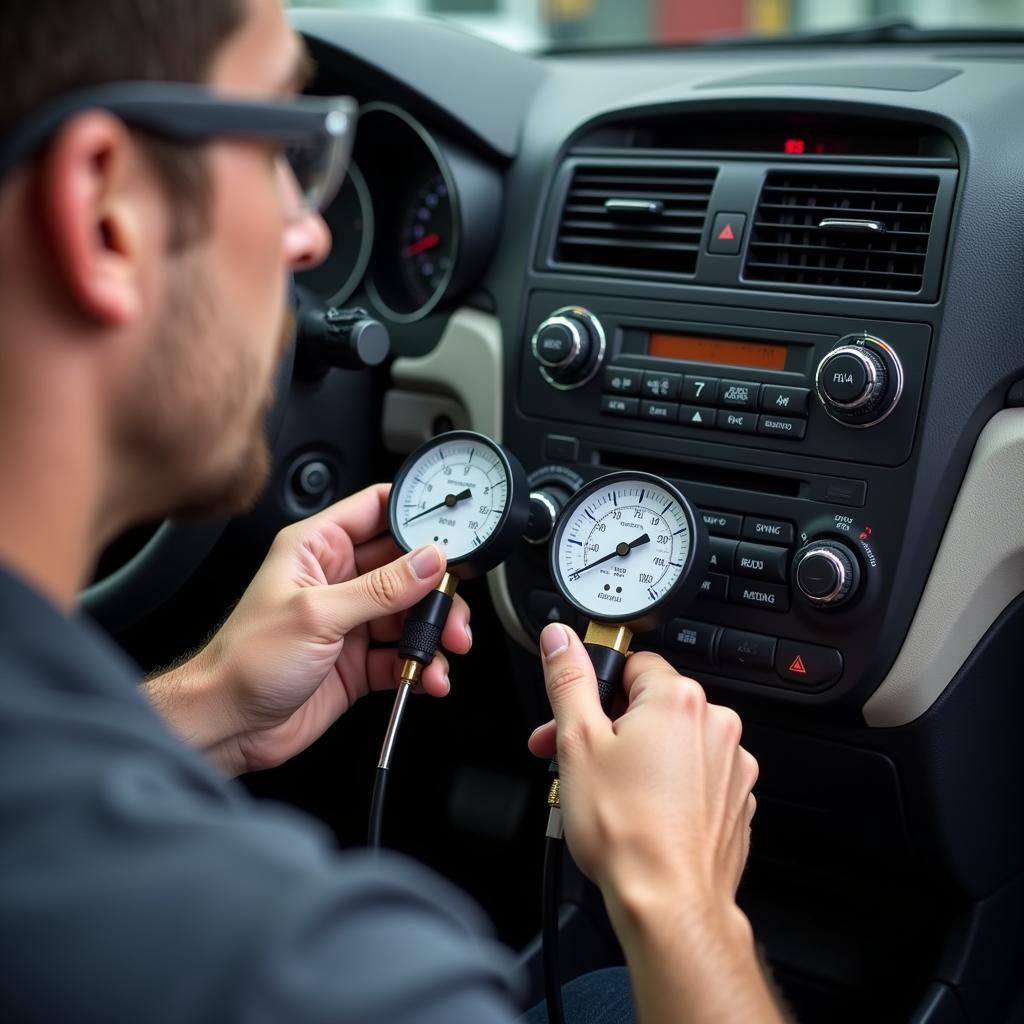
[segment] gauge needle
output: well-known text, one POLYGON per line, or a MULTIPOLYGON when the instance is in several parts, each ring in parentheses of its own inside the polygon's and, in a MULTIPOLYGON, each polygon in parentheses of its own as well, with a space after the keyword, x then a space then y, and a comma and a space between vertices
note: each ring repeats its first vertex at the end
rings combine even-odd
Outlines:
POLYGON ((444 507, 452 508, 459 502, 471 497, 471 490, 467 488, 458 494, 448 494, 443 501, 411 517, 402 525, 407 525, 413 521, 432 512, 444 507))
POLYGON ((576 579, 585 571, 616 557, 624 557, 634 548, 650 542, 650 536, 646 532, 629 543, 622 541, 618 543, 613 551, 607 555, 581 568, 570 575, 570 579, 576 579))
POLYGON ((436 232, 434 232, 405 247, 402 254, 404 258, 409 258, 419 254, 439 245, 441 241, 440 235, 436 232))

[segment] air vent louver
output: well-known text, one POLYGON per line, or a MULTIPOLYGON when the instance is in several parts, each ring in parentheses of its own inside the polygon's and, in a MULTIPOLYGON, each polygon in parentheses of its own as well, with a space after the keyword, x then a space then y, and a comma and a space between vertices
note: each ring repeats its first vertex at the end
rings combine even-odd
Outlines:
POLYGON ((693 275, 696 266, 711 192, 718 168, 660 163, 641 164, 582 164, 575 168, 563 209, 554 250, 554 263, 605 269, 675 275, 693 275))
POLYGON ((921 291, 939 183, 938 177, 777 171, 768 174, 758 204, 744 272, 745 280, 860 290, 867 289, 909 293, 921 291), (840 222, 829 227, 828 220, 840 222))

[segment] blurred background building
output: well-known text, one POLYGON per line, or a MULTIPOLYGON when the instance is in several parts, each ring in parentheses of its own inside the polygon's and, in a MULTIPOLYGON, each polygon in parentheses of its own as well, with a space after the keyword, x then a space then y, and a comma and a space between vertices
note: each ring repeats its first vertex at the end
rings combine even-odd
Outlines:
POLYGON ((785 32, 819 31, 846 28, 881 19, 909 18, 922 27, 987 25, 1024 26, 1024 0, 296 0, 291 6, 320 6, 404 16, 431 16, 449 18, 469 30, 523 50, 559 46, 597 47, 679 43, 726 36, 773 35, 785 32))

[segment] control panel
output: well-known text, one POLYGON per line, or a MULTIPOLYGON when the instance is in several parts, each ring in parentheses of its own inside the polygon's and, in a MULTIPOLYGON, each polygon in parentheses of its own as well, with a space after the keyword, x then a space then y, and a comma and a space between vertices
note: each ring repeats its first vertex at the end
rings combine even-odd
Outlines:
POLYGON ((538 513, 531 539, 507 564, 509 586, 520 620, 533 633, 554 619, 574 622, 574 615, 549 580, 543 552, 556 513, 578 487, 605 473, 621 470, 652 472, 675 484, 697 507, 709 532, 709 556, 696 599, 659 629, 636 639, 707 683, 731 683, 792 699, 838 701, 879 666, 875 641, 883 630, 892 581, 883 571, 898 562, 910 481, 901 468, 911 459, 931 335, 926 324, 621 299, 593 294, 570 301, 539 291, 530 297, 518 360, 520 375, 506 437, 527 463, 538 513))

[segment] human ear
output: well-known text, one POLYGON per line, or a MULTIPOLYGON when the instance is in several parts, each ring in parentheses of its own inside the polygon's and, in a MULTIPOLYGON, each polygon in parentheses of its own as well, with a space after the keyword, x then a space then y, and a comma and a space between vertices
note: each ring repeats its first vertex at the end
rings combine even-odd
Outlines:
POLYGON ((136 319, 142 307, 140 272, 145 232, 142 194, 136 186, 139 163, 138 151, 129 132, 119 120, 101 111, 79 115, 63 127, 42 157, 40 203, 43 223, 57 274, 72 304, 93 322, 120 327, 136 319))

